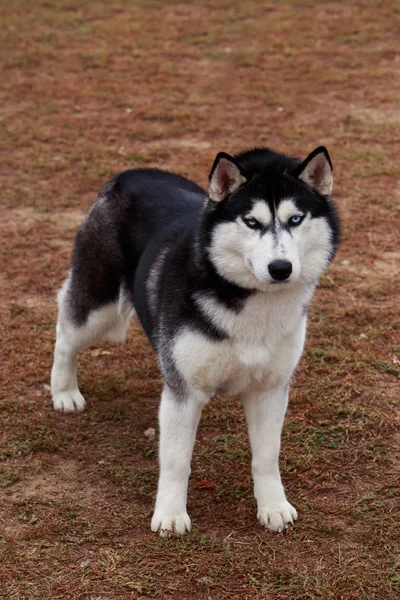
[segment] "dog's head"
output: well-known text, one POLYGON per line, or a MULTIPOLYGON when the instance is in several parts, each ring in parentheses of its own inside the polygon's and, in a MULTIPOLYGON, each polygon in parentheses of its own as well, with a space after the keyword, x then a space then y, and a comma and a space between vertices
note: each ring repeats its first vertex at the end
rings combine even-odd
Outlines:
POLYGON ((318 147, 302 162, 265 150, 265 168, 262 167, 262 150, 253 151, 257 158, 252 167, 251 152, 233 157, 221 152, 217 155, 210 174, 208 203, 206 208, 208 237, 207 255, 217 272, 226 279, 244 288, 266 291, 275 291, 287 285, 316 282, 331 260, 338 242, 339 223, 335 208, 330 198, 333 183, 332 166, 328 152, 324 147, 318 147), (274 155, 274 160, 267 159, 270 154, 274 155))

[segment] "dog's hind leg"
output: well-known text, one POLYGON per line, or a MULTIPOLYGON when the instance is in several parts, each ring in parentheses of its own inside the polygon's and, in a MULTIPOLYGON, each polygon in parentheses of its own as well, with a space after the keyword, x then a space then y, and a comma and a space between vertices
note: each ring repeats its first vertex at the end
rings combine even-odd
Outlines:
POLYGON ((57 334, 51 378, 51 389, 54 409, 68 412, 85 409, 85 400, 79 390, 77 380, 77 356, 79 351, 100 340, 106 338, 115 343, 124 343, 130 319, 134 311, 121 289, 118 299, 94 310, 88 310, 83 323, 78 322, 74 319, 73 302, 73 290, 71 290, 71 278, 68 278, 62 287, 58 295, 59 312, 57 326, 57 334))
POLYGON ((69 277, 64 283, 58 294, 58 304, 59 308, 57 325, 56 330, 56 340, 53 364, 51 375, 51 388, 54 410, 67 411, 83 410, 85 406, 85 400, 78 388, 76 368, 77 356, 78 352, 90 343, 87 329, 87 325, 78 326, 74 323, 68 303, 71 284, 71 280, 69 277))

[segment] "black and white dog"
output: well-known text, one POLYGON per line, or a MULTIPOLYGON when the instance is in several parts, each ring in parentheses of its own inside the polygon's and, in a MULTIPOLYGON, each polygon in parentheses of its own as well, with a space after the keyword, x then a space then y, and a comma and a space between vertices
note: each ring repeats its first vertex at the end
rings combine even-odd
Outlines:
POLYGON ((70 274, 58 294, 59 314, 51 384, 54 408, 63 411, 83 410, 86 403, 77 386, 76 361, 79 350, 104 337, 116 343, 124 341, 131 316, 136 312, 157 353, 165 383, 159 413, 160 435, 160 474, 157 498, 151 528, 161 534, 190 532, 191 522, 186 510, 187 490, 192 451, 202 408, 217 391, 240 396, 244 406, 252 450, 252 470, 260 524, 280 532, 298 517, 295 508, 286 500, 278 465, 281 432, 287 404, 290 379, 301 356, 305 339, 307 308, 319 278, 334 255, 339 239, 339 218, 330 197, 332 186, 332 165, 326 148, 318 147, 304 161, 265 149, 249 150, 234 157, 219 152, 211 170, 208 194, 194 183, 178 175, 154 169, 128 170, 112 178, 103 188, 77 233, 70 274))

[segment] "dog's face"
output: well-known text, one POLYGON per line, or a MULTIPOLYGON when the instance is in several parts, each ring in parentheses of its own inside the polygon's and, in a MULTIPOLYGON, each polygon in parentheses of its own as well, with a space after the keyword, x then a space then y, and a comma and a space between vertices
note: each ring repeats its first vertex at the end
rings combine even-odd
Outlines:
POLYGON ((231 282, 245 288, 266 291, 277 291, 284 286, 316 282, 331 260, 336 246, 335 210, 329 198, 332 187, 332 169, 328 153, 323 147, 315 151, 288 176, 270 168, 264 173, 245 174, 234 158, 221 153, 217 156, 210 177, 208 214, 210 231, 208 249, 209 258, 219 274, 231 282))

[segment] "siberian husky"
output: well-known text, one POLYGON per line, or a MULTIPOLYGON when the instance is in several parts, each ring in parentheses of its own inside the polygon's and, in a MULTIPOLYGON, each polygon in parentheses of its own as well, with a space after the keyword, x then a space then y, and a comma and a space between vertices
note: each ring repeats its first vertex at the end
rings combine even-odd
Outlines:
POLYGON ((239 396, 244 406, 252 452, 252 470, 259 523, 274 531, 282 531, 297 518, 297 511, 286 499, 278 464, 281 432, 288 401, 289 382, 302 353, 306 332, 307 309, 319 278, 333 258, 339 239, 339 218, 330 197, 332 186, 332 165, 326 148, 318 147, 304 161, 265 149, 248 150, 234 157, 222 152, 217 155, 210 173, 208 194, 196 184, 178 175, 155 169, 127 170, 106 183, 78 231, 73 252, 71 270, 58 295, 59 313, 51 384, 54 409, 62 411, 84 410, 85 401, 77 385, 76 362, 78 352, 101 338, 123 343, 131 317, 136 312, 157 353, 164 383, 159 412, 160 437, 159 448, 160 472, 157 497, 150 528, 155 532, 182 534, 192 529, 186 506, 192 452, 202 409, 217 391, 239 396))

